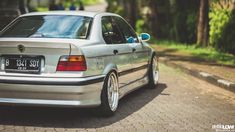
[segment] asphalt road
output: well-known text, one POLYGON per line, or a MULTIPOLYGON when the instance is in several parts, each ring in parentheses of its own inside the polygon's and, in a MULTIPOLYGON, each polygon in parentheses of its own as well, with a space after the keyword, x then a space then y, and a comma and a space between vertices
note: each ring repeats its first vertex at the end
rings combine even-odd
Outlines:
POLYGON ((0 131, 9 132, 18 131, 16 132, 26 131, 30 132, 35 131, 47 132, 54 131, 58 132, 63 131, 123 131, 172 131, 172 132, 179 131, 179 132, 186 131, 216 131, 212 129, 212 125, 222 124, 227 125, 235 125, 235 94, 185 74, 176 69, 173 69, 162 65, 160 66, 161 74, 160 83, 158 88, 151 90, 144 87, 124 97, 120 102, 119 108, 115 116, 108 118, 104 118, 95 116, 90 109, 72 109, 50 108, 40 108, 18 107, 0 107, 0 131))

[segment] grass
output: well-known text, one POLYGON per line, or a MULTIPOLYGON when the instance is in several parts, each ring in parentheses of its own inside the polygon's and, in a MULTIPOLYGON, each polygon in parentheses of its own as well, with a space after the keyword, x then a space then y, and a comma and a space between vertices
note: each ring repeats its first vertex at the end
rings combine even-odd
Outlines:
MULTIPOLYGON (((82 1, 85 6, 97 4, 102 2, 103 1, 105 0, 82 0, 82 1)), ((67 7, 69 7, 71 2, 65 2, 65 7, 69 8, 67 7)), ((79 2, 77 1, 76 0, 75 4, 78 8, 79 5, 79 2)))
POLYGON ((97 4, 105 0, 83 0, 85 6, 86 5, 92 5, 97 4))
POLYGON ((48 7, 38 7, 35 9, 39 12, 41 12, 48 11, 48 7))
POLYGON ((217 51, 213 48, 203 48, 197 47, 194 45, 190 45, 179 43, 178 43, 171 41, 155 41, 151 43, 153 43, 162 47, 165 48, 173 49, 179 52, 182 52, 190 54, 191 56, 206 60, 215 62, 219 64, 228 65, 230 65, 235 66, 235 56, 227 53, 222 53, 217 51))

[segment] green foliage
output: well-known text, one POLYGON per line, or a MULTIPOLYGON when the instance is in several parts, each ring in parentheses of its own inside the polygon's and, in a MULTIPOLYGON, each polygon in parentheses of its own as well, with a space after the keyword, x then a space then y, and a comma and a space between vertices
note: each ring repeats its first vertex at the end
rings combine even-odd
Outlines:
POLYGON ((221 37, 219 40, 219 43, 222 44, 218 46, 219 50, 234 54, 235 56, 235 31, 234 33, 235 25, 235 10, 233 10, 233 13, 232 11, 231 16, 229 22, 225 24, 224 28, 222 32, 221 37))
POLYGON ((38 7, 37 6, 36 11, 41 12, 48 11, 48 7, 38 7))
POLYGON ((115 9, 114 13, 118 14, 122 16, 124 16, 125 13, 123 7, 119 6, 116 6, 115 9))
POLYGON ((101 2, 101 0, 83 0, 85 6, 86 5, 93 5, 101 2))
POLYGON ((210 44, 214 47, 218 48, 220 44, 219 41, 219 40, 221 37, 225 24, 228 23, 230 14, 229 15, 229 11, 225 9, 216 9, 212 10, 209 14, 210 22, 209 21, 210 29, 210 33, 209 31, 210 37, 210 44))
POLYGON ((220 51, 227 52, 234 54, 235 54, 235 35, 234 31, 235 27, 235 12, 232 13, 232 12, 227 9, 215 9, 211 11, 209 15, 210 19, 210 44, 214 47, 220 51))
MULTIPOLYGON (((100 0, 81 0, 85 6, 88 5, 93 5, 98 3, 102 1, 100 0)), ((65 0, 64 6, 68 8, 71 4, 71 0, 65 0)), ((78 0, 74 0, 74 4, 77 6, 79 6, 79 1, 78 0)))
MULTIPOLYGON (((187 45, 196 45, 197 37, 197 31, 200 2, 199 0, 138 0, 137 5, 130 5, 138 7, 136 26, 137 32, 146 32, 151 33, 152 36, 159 39, 175 41, 187 45)), ((222 0, 211 0, 209 10, 209 32, 210 44, 208 48, 213 47, 213 51, 214 50, 235 54, 235 32, 233 31, 235 28, 235 12, 231 13, 229 6, 223 4, 222 0)), ((128 18, 131 19, 130 15, 127 14, 131 12, 127 5, 129 0, 106 0, 108 3, 108 11, 113 12, 119 14, 128 20, 128 18)))
POLYGON ((123 6, 120 6, 120 5, 119 1, 113 0, 105 0, 108 2, 108 6, 107 11, 110 12, 118 14, 124 17, 125 17, 126 11, 126 9, 125 11, 123 6))
POLYGON ((147 32, 147 29, 145 27, 145 23, 143 19, 139 19, 138 21, 137 19, 136 26, 136 32, 138 33, 142 33, 147 32))

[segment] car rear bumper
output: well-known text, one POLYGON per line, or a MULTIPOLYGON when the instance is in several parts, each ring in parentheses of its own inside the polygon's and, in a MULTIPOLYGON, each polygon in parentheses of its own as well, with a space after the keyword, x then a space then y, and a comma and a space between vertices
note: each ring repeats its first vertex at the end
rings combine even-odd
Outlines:
POLYGON ((67 107, 92 107, 97 106, 101 104, 100 97, 104 79, 105 75, 99 75, 101 76, 96 76, 81 78, 56 78, 34 77, 24 77, 4 76, 0 76, 0 104, 15 105, 43 106, 67 107))

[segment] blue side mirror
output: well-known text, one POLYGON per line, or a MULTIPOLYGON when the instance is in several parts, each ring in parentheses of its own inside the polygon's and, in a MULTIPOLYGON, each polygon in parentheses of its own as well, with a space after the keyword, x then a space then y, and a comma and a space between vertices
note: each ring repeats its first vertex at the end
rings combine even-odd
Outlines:
POLYGON ((150 35, 147 33, 142 33, 141 32, 140 37, 142 41, 146 41, 150 40, 150 35))
POLYGON ((135 41, 136 40, 132 37, 128 37, 130 38, 127 38, 127 43, 134 43, 135 41))

